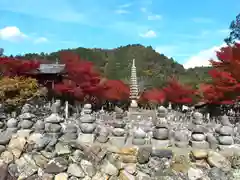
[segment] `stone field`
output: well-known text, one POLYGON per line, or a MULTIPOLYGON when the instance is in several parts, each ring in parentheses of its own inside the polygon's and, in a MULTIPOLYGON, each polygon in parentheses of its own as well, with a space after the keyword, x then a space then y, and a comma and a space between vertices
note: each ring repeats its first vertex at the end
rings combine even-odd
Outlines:
POLYGON ((227 116, 220 117, 219 122, 205 122, 202 114, 196 112, 190 119, 182 120, 173 112, 168 111, 164 107, 160 107, 155 116, 146 117, 139 114, 134 120, 131 112, 125 113, 119 109, 112 115, 102 111, 93 114, 90 103, 84 106, 80 115, 75 115, 64 119, 55 103, 52 108, 42 107, 37 107, 27 104, 22 107, 21 114, 15 117, 6 115, 2 112, 0 118, 0 180, 8 180, 12 179, 27 180, 139 180, 240 180, 240 126, 231 124, 227 116))

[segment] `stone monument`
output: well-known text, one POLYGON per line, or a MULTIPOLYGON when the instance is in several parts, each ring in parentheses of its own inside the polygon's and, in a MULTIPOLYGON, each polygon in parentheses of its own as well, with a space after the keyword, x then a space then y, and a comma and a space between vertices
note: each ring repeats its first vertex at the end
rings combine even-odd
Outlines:
POLYGON ((135 59, 133 59, 131 70, 131 77, 130 92, 130 97, 131 101, 130 108, 132 110, 136 110, 138 107, 137 101, 139 92, 138 88, 137 77, 135 62, 135 59))

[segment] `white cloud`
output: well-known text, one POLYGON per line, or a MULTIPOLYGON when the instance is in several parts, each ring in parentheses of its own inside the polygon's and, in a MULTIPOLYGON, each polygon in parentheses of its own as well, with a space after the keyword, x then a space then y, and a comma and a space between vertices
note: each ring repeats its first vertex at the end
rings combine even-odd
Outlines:
POLYGON ((40 37, 34 40, 35 45, 36 44, 43 43, 47 43, 48 41, 49 40, 45 37, 40 37))
POLYGON ((0 30, 0 40, 2 40, 14 42, 18 42, 27 38, 28 36, 26 35, 22 32, 21 32, 19 28, 15 26, 8 26, 6 27, 5 27, 1 29, 0 30))
POLYGON ((133 5, 131 4, 133 3, 125 3, 127 4, 123 4, 118 7, 120 8, 127 8, 133 5))
POLYGON ((128 14, 130 12, 128 11, 123 9, 119 9, 114 12, 117 14, 128 14))
POLYGON ((155 31, 151 30, 147 31, 146 33, 142 34, 140 34, 141 37, 146 38, 153 38, 157 36, 155 31))
POLYGON ((185 62, 183 66, 186 68, 191 68, 205 66, 210 66, 209 60, 212 59, 216 60, 217 59, 216 55, 216 51, 217 51, 222 47, 226 46, 226 44, 221 44, 223 45, 217 46, 211 47, 211 48, 200 51, 199 53, 188 58, 185 62))
POLYGON ((139 9, 141 10, 140 11, 144 13, 148 12, 147 11, 147 9, 143 7, 139 9))
POLYGON ((158 20, 162 19, 162 16, 160 15, 149 15, 148 18, 148 20, 158 20))

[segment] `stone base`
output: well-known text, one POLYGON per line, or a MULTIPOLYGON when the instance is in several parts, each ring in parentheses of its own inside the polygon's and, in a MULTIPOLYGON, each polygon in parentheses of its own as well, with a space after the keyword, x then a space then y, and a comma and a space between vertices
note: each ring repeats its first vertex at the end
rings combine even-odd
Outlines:
POLYGON ((86 144, 90 144, 94 143, 95 137, 95 135, 93 134, 79 134, 77 141, 78 142, 81 144, 82 143, 86 144))
POLYGON ((171 145, 170 140, 160 140, 152 139, 152 146, 155 147, 169 147, 171 145))
POLYGON ((230 150, 234 148, 230 145, 218 145, 219 150, 223 151, 226 150, 230 150))
POLYGON ((147 142, 146 141, 145 139, 134 139, 133 137, 132 142, 132 144, 135 145, 143 145, 147 142))
POLYGON ((206 141, 191 141, 190 143, 193 149, 209 149, 210 147, 208 142, 206 141))
POLYGON ((175 144, 176 147, 181 148, 188 148, 189 144, 189 142, 176 141, 175 144))
POLYGON ((114 146, 118 147, 122 147, 125 146, 126 142, 125 141, 125 137, 115 137, 113 136, 109 138, 109 143, 113 145, 114 146))
POLYGON ((108 143, 106 142, 110 139, 108 137, 100 135, 100 137, 99 135, 96 139, 97 142, 102 143, 108 143))

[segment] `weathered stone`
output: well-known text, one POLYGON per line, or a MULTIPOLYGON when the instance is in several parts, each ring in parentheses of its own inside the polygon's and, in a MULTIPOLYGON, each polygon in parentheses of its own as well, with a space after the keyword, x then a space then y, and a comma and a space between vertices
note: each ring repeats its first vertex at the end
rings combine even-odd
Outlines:
POLYGON ((196 180, 201 179, 204 175, 203 171, 199 170, 201 169, 190 168, 187 173, 188 175, 189 180, 196 180))
POLYGON ((63 144, 65 143, 58 142, 55 147, 55 150, 58 155, 64 155, 72 153, 71 152, 70 146, 67 144, 63 144))
POLYGON ((192 156, 196 159, 204 159, 208 157, 208 152, 205 150, 199 149, 195 149, 197 150, 192 150, 191 152, 192 156))
POLYGON ((85 177, 85 174, 81 167, 77 164, 70 164, 67 171, 70 175, 81 178, 85 177))
POLYGON ((155 128, 153 131, 153 138, 160 140, 164 140, 168 139, 169 134, 169 130, 166 128, 155 128))
POLYGON ((140 148, 138 152, 137 157, 138 163, 143 164, 147 163, 149 160, 151 154, 151 150, 153 149, 147 148, 140 148))
POLYGON ((152 156, 156 156, 160 158, 169 158, 169 159, 173 157, 173 151, 170 149, 165 149, 153 148, 152 152, 152 156))
POLYGON ((81 167, 85 173, 86 174, 90 177, 93 177, 96 173, 96 169, 92 163, 88 161, 84 160, 80 160, 82 161, 80 163, 81 167))
POLYGON ((225 157, 218 153, 217 152, 209 151, 207 160, 208 162, 211 166, 216 167, 223 170, 224 171, 230 171, 231 167, 231 164, 225 157))
POLYGON ((55 158, 47 164, 46 169, 45 167, 45 172, 48 173, 52 174, 55 173, 59 173, 63 172, 67 169, 68 165, 68 164, 67 160, 61 157, 56 157, 58 158, 55 158))
POLYGON ((90 123, 81 123, 80 126, 81 131, 84 133, 86 133, 90 134, 94 132, 96 128, 96 124, 90 123))
POLYGON ((68 174, 66 173, 60 173, 56 175, 55 174, 54 180, 68 180, 68 174))
POLYGON ((105 161, 101 167, 102 172, 103 172, 111 176, 118 175, 119 172, 117 168, 112 164, 108 161, 105 161))
POLYGON ((20 137, 16 136, 17 137, 13 137, 10 142, 8 146, 9 151, 13 152, 11 153, 16 157, 14 158, 19 158, 21 155, 24 149, 25 145, 27 141, 24 137, 20 137))
POLYGON ((3 151, 5 152, 2 152, 1 156, 1 160, 2 160, 6 163, 8 164, 12 162, 13 162, 14 158, 13 154, 12 153, 8 151, 3 151))

